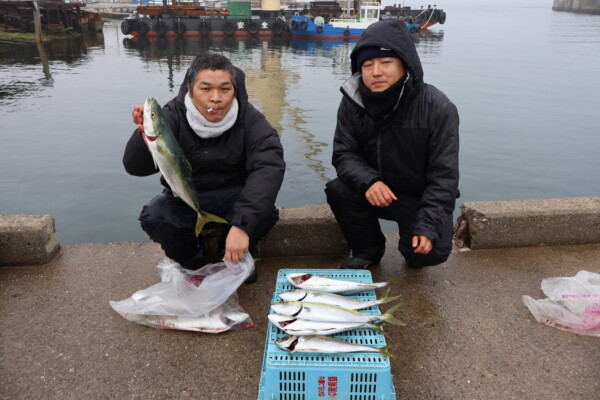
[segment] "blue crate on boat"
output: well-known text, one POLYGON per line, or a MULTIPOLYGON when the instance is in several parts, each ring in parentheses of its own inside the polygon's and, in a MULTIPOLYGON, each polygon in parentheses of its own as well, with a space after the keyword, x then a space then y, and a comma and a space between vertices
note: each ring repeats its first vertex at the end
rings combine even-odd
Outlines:
MULTIPOLYGON (((322 354, 318 353, 290 353, 280 349, 274 341, 287 335, 269 322, 263 358, 263 364, 258 396, 260 400, 395 400, 396 396, 391 374, 389 358, 383 354, 373 353, 322 354)), ((282 269, 278 273, 272 304, 281 301, 277 294, 296 288, 286 280, 287 274, 298 272, 326 276, 332 278, 372 284, 371 272, 366 270, 294 269, 282 269)), ((386 346, 384 334, 371 329, 356 329, 331 336, 353 343, 378 347, 386 346)), ((371 290, 348 296, 364 300, 376 300, 375 291, 371 290)), ((381 315, 377 306, 360 311, 362 312, 381 315)))

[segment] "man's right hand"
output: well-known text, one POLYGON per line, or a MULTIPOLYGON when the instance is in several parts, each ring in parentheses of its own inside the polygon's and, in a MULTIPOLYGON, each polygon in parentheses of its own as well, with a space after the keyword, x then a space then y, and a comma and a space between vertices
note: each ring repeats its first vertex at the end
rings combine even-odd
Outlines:
POLYGON ((392 201, 397 200, 397 198, 390 188, 381 181, 377 181, 368 189, 365 196, 371 205, 379 207, 386 207, 390 205, 392 201))
POLYGON ((136 105, 133 110, 132 115, 132 117, 133 123, 137 125, 137 129, 142 133, 144 132, 143 121, 143 116, 144 106, 140 105, 136 105))

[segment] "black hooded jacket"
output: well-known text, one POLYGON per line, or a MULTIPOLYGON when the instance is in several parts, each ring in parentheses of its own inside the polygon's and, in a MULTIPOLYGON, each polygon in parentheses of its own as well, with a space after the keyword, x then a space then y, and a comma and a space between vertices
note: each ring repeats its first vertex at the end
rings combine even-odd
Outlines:
MULTIPOLYGON (((264 117, 248 100, 244 72, 236 68, 235 92, 239 107, 238 116, 234 125, 220 136, 206 139, 200 138, 193 130, 187 121, 184 101, 188 86, 184 80, 177 95, 163 107, 164 114, 174 135, 191 165, 194 185, 198 192, 234 185, 243 185, 240 199, 235 203, 231 224, 240 228, 251 235, 258 223, 273 209, 277 195, 283 180, 285 165, 281 143, 277 132, 264 117)), ((137 176, 146 176, 159 172, 140 132, 136 129, 126 145, 123 161, 126 170, 129 174, 137 176)), ((166 181, 161 177, 162 184, 168 187, 166 181)))
POLYGON ((374 182, 383 181, 394 193, 419 199, 419 206, 412 235, 425 235, 435 243, 439 239, 443 224, 455 208, 455 200, 459 195, 458 185, 459 175, 458 163, 459 137, 458 133, 459 119, 456 107, 441 91, 423 82, 423 70, 413 42, 403 22, 387 20, 378 22, 370 26, 351 53, 352 77, 344 83, 340 90, 344 94, 338 111, 332 159, 339 178, 364 194, 374 182), (362 78, 357 63, 357 54, 364 46, 377 46, 391 49, 403 60, 409 73, 395 109, 382 117, 375 119, 365 109, 359 90, 359 83, 362 78))

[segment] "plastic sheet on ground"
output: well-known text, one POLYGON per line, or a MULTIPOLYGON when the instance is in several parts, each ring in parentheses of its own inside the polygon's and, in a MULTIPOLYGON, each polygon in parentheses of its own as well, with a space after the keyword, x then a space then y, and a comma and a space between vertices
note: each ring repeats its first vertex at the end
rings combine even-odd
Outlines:
POLYGON ((528 296, 523 296, 523 301, 539 323, 554 327, 558 329, 577 334, 593 336, 600 336, 600 274, 582 270, 572 277, 556 277, 543 279, 541 285, 542 290, 548 298, 536 300, 528 296))
POLYGON ((130 321, 162 329, 173 329, 217 333, 233 329, 246 329, 254 326, 250 317, 239 305, 236 290, 248 277, 254 269, 254 261, 248 252, 245 259, 236 264, 219 263, 206 265, 196 271, 187 271, 177 263, 165 257, 157 266, 160 272, 161 282, 134 293, 130 298, 120 301, 109 301, 110 306, 123 317, 130 321))

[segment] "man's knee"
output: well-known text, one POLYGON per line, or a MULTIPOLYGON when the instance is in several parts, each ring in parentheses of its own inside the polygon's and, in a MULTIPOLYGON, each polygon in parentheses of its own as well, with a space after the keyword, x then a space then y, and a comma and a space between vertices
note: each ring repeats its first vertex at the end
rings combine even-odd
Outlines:
POLYGON ((366 198, 352 187, 338 178, 336 178, 326 184, 325 192, 326 194, 328 203, 332 206, 340 205, 346 207, 350 206, 350 208, 367 206, 370 205, 366 202, 366 198))
POLYGON ((181 201, 168 194, 163 193, 150 201, 150 203, 144 206, 138 218, 142 228, 153 240, 160 242, 163 237, 181 236, 182 232, 194 231, 196 219, 196 212, 181 201))
POLYGON ((326 184, 325 192, 329 203, 334 202, 338 199, 344 198, 344 192, 347 190, 344 183, 340 179, 336 178, 326 184))
POLYGON ((403 254, 405 258, 407 266, 410 268, 421 268, 425 267, 438 265, 444 262, 448 259, 450 252, 438 253, 432 254, 431 252, 428 254, 414 254, 416 253, 408 254, 403 254))

